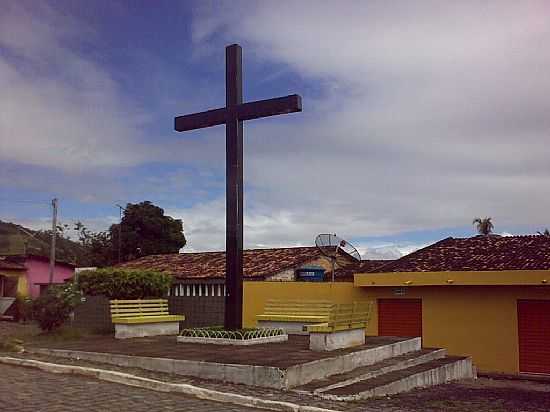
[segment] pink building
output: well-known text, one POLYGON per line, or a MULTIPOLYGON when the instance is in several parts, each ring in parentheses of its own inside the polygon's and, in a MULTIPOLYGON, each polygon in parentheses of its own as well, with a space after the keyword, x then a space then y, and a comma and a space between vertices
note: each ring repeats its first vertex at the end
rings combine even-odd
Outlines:
MULTIPOLYGON (((22 270, 3 271, 0 267, 0 282, 4 285, 3 290, 3 295, 7 297, 8 289, 12 292, 16 292, 24 296, 28 296, 35 298, 39 296, 42 289, 48 286, 49 278, 49 258, 36 255, 19 255, 15 256, 6 256, 1 259, 5 266, 7 264, 18 265, 22 270), (15 283, 13 288, 7 288, 4 284, 7 284, 10 280, 15 283)), ((53 280, 53 284, 61 284, 74 275, 75 270, 75 266, 67 262, 56 261, 53 280)))

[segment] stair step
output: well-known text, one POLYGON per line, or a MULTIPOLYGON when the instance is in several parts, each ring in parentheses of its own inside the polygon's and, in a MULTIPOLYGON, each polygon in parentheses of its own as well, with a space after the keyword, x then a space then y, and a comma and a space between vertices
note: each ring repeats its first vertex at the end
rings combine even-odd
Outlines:
POLYGON ((375 396, 380 396, 407 391, 416 387, 431 386, 450 381, 454 379, 467 378, 473 377, 473 370, 470 358, 466 357, 450 356, 433 360, 403 369, 393 371, 369 379, 363 380, 344 386, 337 387, 320 393, 318 395, 328 399, 337 400, 357 400, 375 396))
POLYGON ((420 350, 406 353, 401 355, 386 359, 371 365, 360 367, 348 372, 331 376, 321 380, 314 381, 294 389, 298 392, 321 393, 338 387, 350 385, 356 382, 368 379, 397 370, 403 369, 433 360, 441 358, 446 355, 446 350, 437 348, 425 348, 420 350))

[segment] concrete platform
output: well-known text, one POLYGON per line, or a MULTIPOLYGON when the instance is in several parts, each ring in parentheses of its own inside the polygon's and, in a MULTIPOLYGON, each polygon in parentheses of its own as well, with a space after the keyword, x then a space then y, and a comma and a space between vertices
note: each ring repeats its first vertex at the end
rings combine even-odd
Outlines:
POLYGON ((49 355, 87 360, 121 366, 136 367, 148 370, 264 387, 280 389, 288 389, 330 376, 351 371, 359 367, 370 365, 392 357, 419 350, 421 345, 420 338, 402 338, 368 337, 365 344, 357 347, 329 352, 314 352, 309 349, 309 340, 307 336, 290 336, 287 342, 240 347, 176 343, 174 337, 159 337, 128 339, 121 341, 106 336, 73 342, 53 342, 39 347, 27 347, 29 351, 49 355))

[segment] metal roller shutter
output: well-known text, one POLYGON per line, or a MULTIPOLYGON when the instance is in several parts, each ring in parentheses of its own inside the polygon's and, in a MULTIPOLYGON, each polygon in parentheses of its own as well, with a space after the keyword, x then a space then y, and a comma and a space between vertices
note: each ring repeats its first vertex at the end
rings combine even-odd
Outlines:
POLYGON ((422 335, 422 299, 378 299, 378 334, 381 336, 421 337, 422 335))
POLYGON ((518 300, 517 306, 518 316, 519 369, 521 373, 533 373, 550 374, 550 300, 518 300))

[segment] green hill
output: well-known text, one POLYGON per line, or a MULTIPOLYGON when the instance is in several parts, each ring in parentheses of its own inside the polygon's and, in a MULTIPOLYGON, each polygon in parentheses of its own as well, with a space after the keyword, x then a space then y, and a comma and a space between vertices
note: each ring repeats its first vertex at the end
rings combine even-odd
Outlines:
MULTIPOLYGON (((0 255, 16 255, 28 253, 48 257, 50 252, 50 243, 51 237, 48 232, 38 231, 32 230, 19 225, 8 222, 4 222, 0 220, 0 255)), ((76 264, 79 266, 86 266, 88 262, 86 256, 85 251, 80 244, 71 240, 58 236, 56 240, 56 259, 76 264)))

